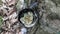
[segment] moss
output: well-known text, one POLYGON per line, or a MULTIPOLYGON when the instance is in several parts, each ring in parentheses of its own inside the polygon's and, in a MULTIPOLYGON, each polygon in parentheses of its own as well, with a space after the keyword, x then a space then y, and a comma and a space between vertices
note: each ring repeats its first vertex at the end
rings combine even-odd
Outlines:
POLYGON ((0 6, 2 4, 1 0, 0 1, 0 6))
POLYGON ((0 27, 2 24, 3 20, 1 16, 0 17, 0 27))

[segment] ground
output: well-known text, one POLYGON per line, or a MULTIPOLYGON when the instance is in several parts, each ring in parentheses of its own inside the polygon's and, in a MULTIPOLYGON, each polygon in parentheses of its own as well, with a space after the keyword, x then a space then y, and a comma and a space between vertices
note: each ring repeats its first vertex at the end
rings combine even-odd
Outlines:
MULTIPOLYGON (((54 34, 60 31, 60 4, 59 0, 44 0, 46 1, 42 0, 41 0, 38 6, 40 11, 39 12, 39 17, 43 16, 42 17, 42 18, 39 19, 39 23, 37 22, 38 23, 34 26, 30 28, 28 28, 28 34, 54 34), (43 15, 42 16, 42 14, 43 14, 43 15)), ((0 0, 0 4, 1 4, 1 0, 0 0)))

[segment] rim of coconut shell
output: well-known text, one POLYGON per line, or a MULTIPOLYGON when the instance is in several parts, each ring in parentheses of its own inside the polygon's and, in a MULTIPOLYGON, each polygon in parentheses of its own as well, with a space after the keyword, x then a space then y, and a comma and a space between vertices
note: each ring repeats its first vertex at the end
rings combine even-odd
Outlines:
POLYGON ((20 11, 19 10, 18 17, 18 21, 24 25, 26 27, 31 27, 35 25, 38 19, 38 17, 37 13, 33 10, 29 8, 25 8, 27 9, 24 9, 20 11), (28 12, 32 12, 33 14, 33 19, 31 24, 29 25, 23 24, 20 20, 20 18, 24 16, 25 15, 23 14, 28 12), (35 16, 35 14, 36 14, 36 15, 35 16))

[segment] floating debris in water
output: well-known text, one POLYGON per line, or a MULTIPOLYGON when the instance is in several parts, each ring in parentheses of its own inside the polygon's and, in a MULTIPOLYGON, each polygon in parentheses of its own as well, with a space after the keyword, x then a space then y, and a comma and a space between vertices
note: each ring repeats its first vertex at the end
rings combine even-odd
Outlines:
POLYGON ((33 19, 33 13, 31 12, 27 12, 29 13, 25 13, 24 15, 25 16, 20 19, 22 23, 27 24, 25 25, 30 25, 32 23, 33 19))

